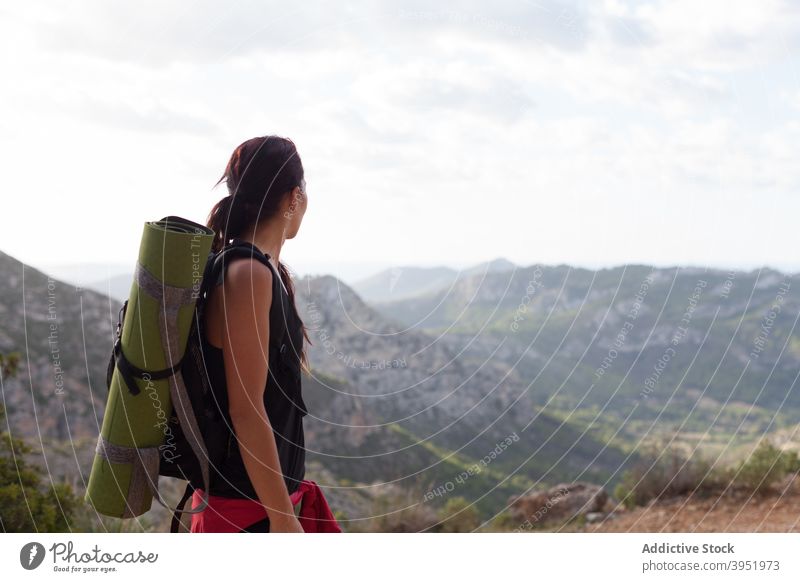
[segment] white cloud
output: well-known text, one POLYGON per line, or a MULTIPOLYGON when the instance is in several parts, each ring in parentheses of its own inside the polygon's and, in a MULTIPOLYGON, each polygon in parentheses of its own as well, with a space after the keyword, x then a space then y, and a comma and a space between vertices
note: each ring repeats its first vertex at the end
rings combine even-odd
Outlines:
MULTIPOLYGON (((469 263, 505 255, 521 263, 540 261, 604 264, 626 262, 794 262, 788 236, 800 175, 792 154, 800 132, 791 115, 800 102, 796 78, 785 53, 800 39, 799 11, 777 0, 761 3, 517 2, 461 4, 458 10, 432 9, 429 4, 356 3, 337 9, 328 3, 294 5, 241 2, 224 7, 212 2, 121 5, 89 0, 44 8, 21 4, 0 25, 4 54, 0 154, 8 168, 6 190, 17 194, 15 210, 35 218, 39 228, 104 261, 134 254, 143 220, 181 213, 201 221, 224 190, 211 191, 234 145, 263 132, 287 135, 297 142, 308 175, 310 206, 301 236, 287 247, 287 258, 298 264, 352 260, 392 263, 469 263), (762 208, 781 205, 775 223, 760 233, 762 246, 741 240, 762 208), (90 229, 79 228, 91 215, 115 215, 117 222, 94 220, 90 229), (136 198, 137 204, 120 214, 120 201, 136 198)), ((23 220, 0 233, 0 249, 30 261, 50 262, 53 247, 45 236, 32 243, 23 220)))

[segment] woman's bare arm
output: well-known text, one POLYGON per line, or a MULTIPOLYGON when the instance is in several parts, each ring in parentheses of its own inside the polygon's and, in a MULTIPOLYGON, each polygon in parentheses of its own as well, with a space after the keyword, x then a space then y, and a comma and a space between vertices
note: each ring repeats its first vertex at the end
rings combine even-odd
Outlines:
POLYGON ((259 499, 268 512, 271 531, 303 531, 295 515, 282 473, 275 438, 264 405, 264 392, 268 375, 269 311, 272 300, 272 271, 256 260, 242 259, 235 262, 228 267, 223 286, 223 353, 229 403, 229 410, 245 467, 259 499))

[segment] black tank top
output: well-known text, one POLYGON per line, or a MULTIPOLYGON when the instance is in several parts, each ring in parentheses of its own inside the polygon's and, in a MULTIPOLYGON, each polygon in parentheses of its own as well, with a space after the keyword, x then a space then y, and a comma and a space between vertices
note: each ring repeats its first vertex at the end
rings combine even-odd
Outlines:
MULTIPOLYGON (((301 320, 281 280, 273 270, 273 298, 269 316, 270 328, 269 370, 264 395, 264 405, 273 430, 285 483, 290 494, 298 488, 305 475, 305 456, 303 418, 308 413, 302 398, 300 355, 302 348, 303 337, 301 320), (278 330, 278 326, 285 326, 287 332, 281 343, 272 330, 278 330)), ((213 389, 231 431, 228 436, 228 452, 226 460, 217 467, 211 467, 210 494, 225 497, 259 499, 246 470, 228 410, 228 397, 222 350, 210 344, 203 332, 202 347, 206 365, 213 389)), ((225 270, 231 261, 226 261, 216 285, 222 284, 225 270)))

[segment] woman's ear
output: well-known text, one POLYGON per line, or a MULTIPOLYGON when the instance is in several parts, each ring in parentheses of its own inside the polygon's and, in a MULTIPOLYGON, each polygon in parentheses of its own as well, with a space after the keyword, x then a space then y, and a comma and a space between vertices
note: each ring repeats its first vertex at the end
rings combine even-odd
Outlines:
POLYGON ((291 218, 294 213, 302 206, 302 198, 304 194, 300 187, 296 185, 292 190, 289 197, 289 202, 287 210, 283 213, 285 218, 291 218))

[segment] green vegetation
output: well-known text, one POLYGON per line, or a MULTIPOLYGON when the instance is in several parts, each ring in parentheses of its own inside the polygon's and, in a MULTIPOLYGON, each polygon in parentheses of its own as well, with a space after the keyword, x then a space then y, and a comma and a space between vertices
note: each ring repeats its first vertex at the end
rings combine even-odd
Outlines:
POLYGON ((765 439, 745 458, 732 466, 722 466, 696 453, 689 455, 677 447, 667 447, 653 444, 649 453, 642 456, 641 460, 626 472, 613 493, 627 507, 642 505, 652 500, 690 494, 703 496, 723 494, 727 492, 752 495, 769 493, 786 476, 800 471, 800 459, 797 452, 781 450, 765 439))
POLYGON ((766 440, 761 442, 749 457, 740 462, 734 475, 734 482, 744 490, 755 493, 763 493, 768 491, 787 475, 800 471, 800 460, 796 451, 783 451, 766 440))
POLYGON ((348 532, 379 532, 408 533, 428 531, 436 531, 438 520, 434 511, 429 505, 419 502, 418 498, 409 490, 390 488, 374 498, 367 514, 373 517, 366 519, 353 520, 348 525, 348 532))
POLYGON ((705 459, 697 455, 688 456, 675 446, 665 449, 657 444, 651 444, 647 453, 643 454, 640 460, 625 472, 621 481, 614 490, 615 497, 627 507, 642 505, 651 500, 695 493, 700 494, 707 493, 718 488, 723 482, 722 475, 705 459))
MULTIPOLYGON (((43 473, 39 468, 30 464, 26 458, 33 450, 23 440, 12 438, 8 431, 1 431, 0 436, 0 531, 12 533, 39 532, 60 532, 71 531, 79 501, 69 485, 62 483, 53 483, 48 487, 42 483, 43 473)), ((0 372, 5 379, 16 374, 18 363, 18 354, 6 356, 0 355, 0 372)), ((0 404, 0 422, 4 422, 6 415, 5 410, 0 404)))
MULTIPOLYGON (((396 423, 389 423, 388 429, 416 447, 429 454, 428 468, 420 477, 419 484, 412 486, 417 494, 423 497, 430 492, 449 483, 462 496, 475 502, 475 510, 483 517, 487 518, 504 505, 508 496, 535 487, 535 483, 530 474, 545 471, 543 462, 531 469, 536 459, 510 476, 509 469, 515 470, 525 457, 519 457, 525 449, 504 453, 509 459, 499 456, 489 464, 483 463, 481 458, 462 452, 457 453, 436 444, 429 439, 425 440, 417 437, 410 431, 396 423)), ((437 495, 426 502, 438 508, 451 495, 443 496, 437 495)), ((486 446, 487 452, 492 449, 486 446)))
POLYGON ((19 358, 19 352, 15 352, 7 355, 0 353, 0 376, 7 378, 15 376, 18 370, 19 358))
POLYGON ((446 532, 471 532, 477 528, 481 522, 479 514, 474 505, 470 503, 462 497, 455 497, 448 500, 438 514, 441 524, 437 531, 446 532))
POLYGON ((434 457, 451 466, 453 470, 460 470, 471 463, 471 460, 460 454, 445 449, 436 445, 430 440, 420 440, 408 430, 396 423, 391 423, 387 426, 389 430, 402 435, 426 450, 431 453, 434 457))

